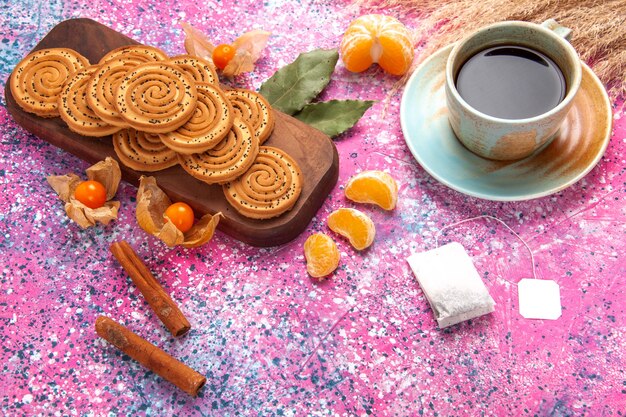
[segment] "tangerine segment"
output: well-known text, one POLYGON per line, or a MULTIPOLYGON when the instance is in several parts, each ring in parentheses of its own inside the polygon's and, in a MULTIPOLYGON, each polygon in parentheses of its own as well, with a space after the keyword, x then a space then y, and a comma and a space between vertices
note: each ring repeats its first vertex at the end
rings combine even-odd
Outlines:
POLYGON ((381 47, 382 53, 377 62, 383 69, 385 71, 393 75, 404 75, 409 69, 413 59, 413 46, 410 39, 410 36, 407 31, 407 38, 402 41, 388 36, 381 36, 379 40, 381 47))
POLYGON ((359 17, 352 22, 344 34, 340 47, 342 58, 347 69, 353 72, 361 72, 370 67, 372 63, 377 63, 387 72, 394 75, 402 75, 408 71, 413 60, 414 50, 410 32, 402 23, 393 17, 379 14, 370 14, 359 17))
POLYGON ((374 62, 371 51, 374 46, 375 39, 367 32, 350 31, 350 27, 344 35, 341 46, 342 59, 347 69, 352 72, 362 72, 369 68, 374 62))
POLYGON ((319 278, 325 277, 335 271, 339 264, 340 254, 336 244, 329 236, 323 233, 315 233, 307 238, 304 244, 304 252, 307 263, 307 271, 312 277, 319 278))
POLYGON ((340 208, 330 214, 327 220, 327 224, 331 230, 349 239, 350 243, 355 249, 360 250, 366 249, 373 243, 376 232, 374 223, 366 214, 356 209, 348 208, 340 208))
POLYGON ((362 203, 372 203, 377 205, 386 210, 391 210, 395 208, 397 202, 398 192, 398 186, 393 177, 387 173, 382 171, 373 170, 369 171, 364 171, 350 178, 344 190, 345 196, 352 201, 362 203))

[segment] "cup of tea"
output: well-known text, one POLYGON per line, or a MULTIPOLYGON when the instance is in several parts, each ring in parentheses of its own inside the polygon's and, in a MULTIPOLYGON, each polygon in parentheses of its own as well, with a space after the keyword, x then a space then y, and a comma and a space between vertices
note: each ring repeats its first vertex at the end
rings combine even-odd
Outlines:
POLYGON ((450 124, 455 134, 464 146, 477 155, 490 159, 507 161, 525 158, 548 144, 556 135, 581 84, 582 72, 581 62, 576 51, 568 41, 570 30, 557 24, 553 19, 540 25, 528 22, 516 21, 500 22, 477 30, 456 44, 449 55, 446 66, 445 92, 450 124))

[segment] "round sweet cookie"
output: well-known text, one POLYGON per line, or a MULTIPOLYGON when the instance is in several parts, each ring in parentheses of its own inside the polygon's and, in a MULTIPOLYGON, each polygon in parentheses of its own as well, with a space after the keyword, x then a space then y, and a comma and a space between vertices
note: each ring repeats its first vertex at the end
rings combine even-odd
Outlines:
POLYGON ((167 62, 173 63, 178 66, 186 72, 198 83, 207 83, 217 85, 219 85, 219 78, 212 64, 204 59, 190 55, 179 55, 169 59, 167 62))
POLYGON ((91 77, 97 70, 98 66, 90 66, 75 73, 64 86, 58 98, 58 109, 60 117, 65 121, 70 130, 85 136, 100 137, 109 135, 121 129, 119 126, 112 125, 101 119, 89 106, 86 99, 86 92, 87 86, 91 77))
POLYGON ((137 62, 137 64, 141 63, 161 61, 167 60, 168 58, 167 54, 159 49, 151 46, 136 44, 138 45, 127 45, 116 48, 110 51, 101 58, 98 64, 100 65, 114 58, 122 56, 137 62))
POLYGON ((197 99, 197 91, 195 82, 177 66, 163 62, 141 64, 130 70, 120 82, 116 90, 116 105, 119 113, 129 126, 139 130, 151 133, 160 133, 171 132, 184 124, 194 115, 197 99))
POLYGON ((164 144, 179 153, 187 155, 201 153, 214 147, 228 135, 232 127, 235 114, 231 105, 219 87, 209 84, 197 84, 197 102, 193 116, 184 124, 174 131, 161 134, 161 138, 164 144))
POLYGON ((116 90, 120 82, 124 77, 128 71, 143 63, 162 61, 167 59, 167 55, 159 49, 153 47, 141 45, 132 45, 118 48, 111 51, 102 58, 98 64, 100 68, 93 76, 89 84, 87 91, 87 99, 88 103, 95 113, 110 124, 122 127, 128 127, 127 123, 120 115, 117 109, 116 102, 116 90))
POLYGON ((274 128, 275 122, 274 116, 269 102, 259 93, 245 89, 230 89, 225 91, 226 95, 233 107, 236 113, 251 124, 261 145, 268 139, 274 128))
POLYGON ((100 64, 98 69, 93 75, 89 83, 87 90, 87 102, 94 112, 104 120, 113 125, 124 127, 129 126, 119 113, 116 104, 116 91, 119 84, 128 72, 144 61, 138 60, 136 55, 129 54, 127 55, 117 55, 100 64))
POLYGON ((162 170, 178 164, 178 159, 176 153, 163 144, 158 134, 154 134, 138 131, 134 129, 124 129, 114 134, 112 139, 115 152, 122 163, 129 168, 139 171, 152 172, 162 170))
POLYGON ((10 87, 11 93, 17 103, 24 111, 48 118, 58 116, 58 99, 64 85, 75 72, 89 65, 89 60, 72 49, 62 48, 50 48, 36 51, 28 55, 18 63, 10 77, 10 87))
POLYGON ((267 219, 276 217, 290 210, 295 204, 301 193, 303 180, 301 171, 295 160, 282 150, 274 147, 261 146, 258 154, 252 166, 241 176, 233 181, 223 184, 223 191, 228 202, 243 216, 256 219, 267 219))
POLYGON ((235 118, 234 122, 227 136, 215 147, 202 153, 187 155, 178 154, 179 162, 183 169, 196 178, 210 184, 221 184, 232 180, 243 174, 252 164, 259 151, 258 141, 254 135, 248 123, 239 118, 235 118))

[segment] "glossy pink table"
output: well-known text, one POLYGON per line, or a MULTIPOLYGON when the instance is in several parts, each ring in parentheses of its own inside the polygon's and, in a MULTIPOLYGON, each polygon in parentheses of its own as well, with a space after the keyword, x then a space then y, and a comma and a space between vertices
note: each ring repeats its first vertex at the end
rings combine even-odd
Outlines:
MULTIPOLYGON (((0 353, 0 415, 280 415, 289 416, 364 415, 387 416, 432 415, 623 415, 626 409, 625 303, 626 249, 626 122, 616 106, 614 133, 604 157, 584 179, 559 193, 532 201, 501 203, 468 197, 439 184, 415 162, 403 139, 399 118, 400 91, 384 102, 396 79, 373 68, 362 74, 348 73, 340 63, 323 98, 379 99, 354 129, 336 139, 340 163, 339 182, 302 235, 286 245, 268 248, 251 247, 219 232, 207 246, 193 250, 171 249, 144 233, 134 221, 135 187, 123 182, 117 196, 122 206, 117 222, 83 231, 67 219, 60 201, 46 183, 46 175, 84 171, 88 164, 22 130, 7 113, 3 96, 0 111, 0 320, 3 338, 0 353), (497 305, 493 314, 439 331, 423 294, 406 263, 406 256, 454 239, 465 246, 497 305), (94 335, 94 320, 102 314, 115 319, 207 376, 208 383, 194 399, 123 355, 94 335), (359 253, 334 234, 342 255, 340 267, 328 282, 318 283, 307 276, 302 246, 309 233, 327 231, 326 216, 339 207, 357 207, 372 217, 378 229, 372 248, 359 253), (181 339, 172 339, 108 251, 109 244, 122 238, 131 243, 185 312, 194 329, 181 339), (518 314, 517 282, 533 272, 525 247, 498 222, 483 219, 442 230, 447 225, 482 214, 499 217, 520 235, 534 252, 538 278, 553 279, 560 284, 563 315, 557 321, 527 320, 518 314), (398 208, 391 213, 346 201, 342 188, 350 176, 364 169, 390 170, 400 184, 398 208)), ((183 52, 182 19, 207 33, 216 42, 229 42, 246 30, 262 28, 273 32, 268 48, 254 73, 235 78, 234 84, 255 89, 276 70, 309 49, 337 47, 343 32, 356 12, 343 3, 270 1, 212 2, 177 1, 120 3, 78 0, 37 6, 18 1, 6 4, 0 17, 3 32, 0 53, 0 80, 4 81, 17 62, 58 22, 73 17, 90 17, 139 41, 162 48, 171 55, 183 52)), ((402 19, 410 28, 420 25, 419 19, 407 15, 402 19)))

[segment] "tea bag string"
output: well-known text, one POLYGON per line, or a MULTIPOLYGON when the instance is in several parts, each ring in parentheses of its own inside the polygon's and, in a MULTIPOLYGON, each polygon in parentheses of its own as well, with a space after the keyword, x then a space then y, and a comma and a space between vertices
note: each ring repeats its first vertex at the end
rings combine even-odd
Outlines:
POLYGON ((435 246, 439 248, 438 238, 444 231, 462 224, 484 218, 495 220, 501 224, 511 233, 518 239, 519 239, 528 251, 530 255, 532 271, 532 275, 533 279, 537 279, 535 268, 534 254, 526 242, 510 227, 506 223, 500 219, 496 217, 489 215, 482 215, 474 217, 467 218, 445 226, 439 230, 435 236, 435 246))

